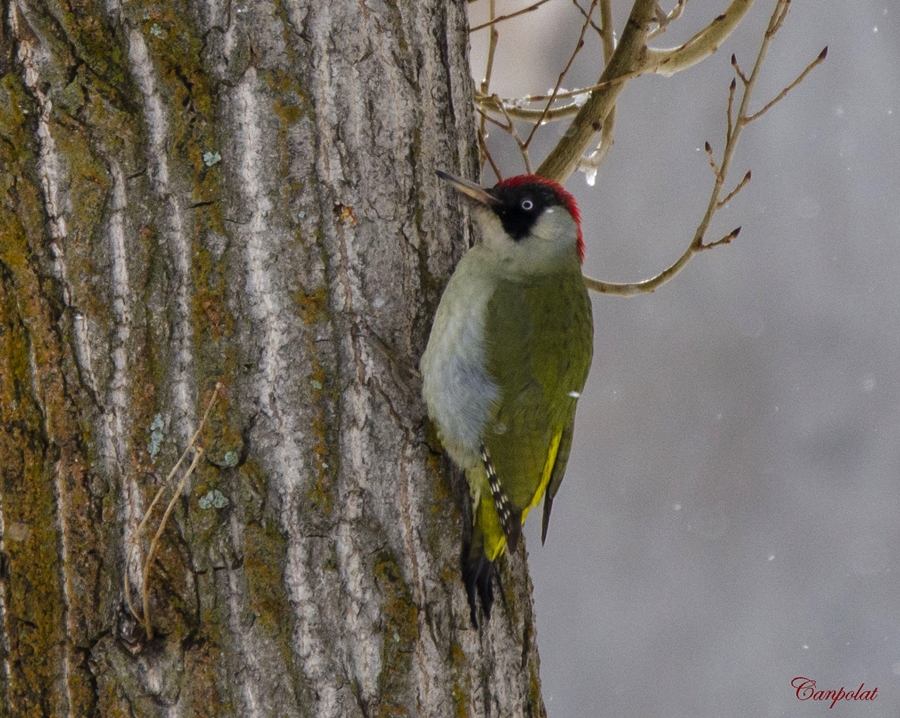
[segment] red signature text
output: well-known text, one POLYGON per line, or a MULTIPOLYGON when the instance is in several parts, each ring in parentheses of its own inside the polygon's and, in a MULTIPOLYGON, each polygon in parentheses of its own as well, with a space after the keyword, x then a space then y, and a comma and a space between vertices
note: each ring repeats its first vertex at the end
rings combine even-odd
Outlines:
POLYGON ((874 700, 877 695, 878 687, 864 690, 864 682, 855 691, 847 692, 844 687, 836 690, 819 690, 814 679, 798 676, 791 681, 791 685, 796 689, 796 697, 800 700, 831 701, 829 708, 833 708, 836 703, 841 700, 874 700))

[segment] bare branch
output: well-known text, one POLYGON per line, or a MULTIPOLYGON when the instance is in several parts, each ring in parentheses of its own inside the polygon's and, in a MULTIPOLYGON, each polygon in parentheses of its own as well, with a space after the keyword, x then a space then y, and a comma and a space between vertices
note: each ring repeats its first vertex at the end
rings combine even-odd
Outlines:
MULTIPOLYGON (((578 101, 550 109, 543 118, 545 123, 576 115, 593 92, 610 88, 615 85, 640 76, 643 72, 639 70, 624 74, 614 79, 603 81, 591 86, 574 90, 557 93, 555 100, 577 98, 578 101)), ((522 105, 532 103, 545 103, 551 95, 531 95, 521 98, 500 99, 495 95, 490 96, 479 94, 474 98, 477 105, 486 110, 500 112, 500 106, 503 105, 510 117, 529 122, 536 122, 541 116, 543 110, 522 108, 522 105)))
POLYGON ((704 146, 704 149, 708 157, 711 168, 712 167, 713 171, 717 178, 720 176, 720 171, 713 154, 712 148, 709 142, 707 141, 704 146))
POLYGON ((759 118, 780 101, 793 89, 803 81, 810 71, 826 59, 828 47, 826 46, 817 57, 814 61, 810 63, 796 79, 782 90, 775 98, 765 105, 762 109, 746 118, 745 122, 749 123, 759 118))
POLYGON ((508 123, 504 123, 491 116, 484 111, 479 108, 476 108, 476 113, 477 111, 484 121, 489 122, 502 129, 505 131, 508 131, 508 123))
POLYGON ((658 26, 648 33, 648 40, 654 39, 664 33, 670 23, 680 18, 688 0, 678 0, 676 6, 667 14, 664 13, 660 14, 660 10, 658 6, 657 18, 658 26))
POLYGON ((538 168, 537 174, 563 182, 578 167, 583 153, 591 143, 614 105, 624 85, 625 76, 631 75, 636 67, 641 67, 643 56, 646 50, 645 40, 649 25, 653 18, 656 0, 636 0, 621 39, 600 78, 600 83, 610 83, 602 89, 592 92, 590 98, 580 109, 565 134, 538 168))
POLYGON ((537 9, 550 0, 538 0, 537 2, 521 10, 505 15, 494 18, 487 22, 472 28, 468 31, 472 33, 485 28, 493 26, 500 22, 508 20, 533 11, 537 9))
MULTIPOLYGON (((477 136, 482 157, 489 163, 498 181, 502 181, 503 177, 487 146, 486 139, 486 134, 479 128, 477 136)), ((482 120, 482 126, 484 123, 484 117, 482 120)), ((483 168, 483 161, 482 163, 482 170, 483 168)))
POLYGON ((743 188, 745 186, 750 182, 752 174, 750 170, 748 170, 742 179, 726 197, 718 201, 716 209, 720 209, 730 202, 743 188))
POLYGON ((593 186, 595 182, 597 171, 611 150, 614 143, 614 134, 616 114, 616 107, 614 106, 608 115, 601 129, 601 138, 595 150, 589 155, 582 158, 579 164, 578 169, 584 172, 586 181, 589 186, 593 186))
POLYGON ((661 49, 649 48, 642 66, 643 71, 669 76, 696 64, 715 52, 735 29, 753 4, 754 0, 733 0, 727 9, 703 29, 682 45, 676 48, 661 49))
POLYGON ((601 25, 605 32, 602 37, 603 41, 604 57, 605 62, 608 64, 615 50, 615 34, 613 28, 611 4, 611 0, 601 0, 600 5, 601 25))
POLYGON ((737 61, 736 55, 732 53, 731 59, 731 63, 737 75, 745 86, 747 85, 749 81, 742 71, 737 61))
POLYGON ((599 293, 625 297, 629 297, 652 292, 667 282, 677 274, 697 252, 692 248, 688 248, 676 262, 659 274, 649 279, 633 283, 609 283, 585 276, 585 283, 589 290, 599 293))
POLYGON ((539 126, 544 122, 544 118, 549 111, 560 89, 563 80, 568 73, 578 54, 584 45, 584 37, 589 26, 592 14, 599 0, 592 0, 591 4, 587 12, 585 21, 582 26, 579 38, 571 55, 565 67, 558 77, 557 81, 540 117, 533 125, 531 130, 524 144, 528 148, 539 126))
POLYGON ((733 78, 729 88, 729 92, 726 115, 727 119, 726 141, 732 135, 733 129, 733 106, 736 87, 736 79, 733 78))
MULTIPOLYGON (((501 99, 494 96, 487 97, 483 96, 476 97, 476 104, 485 111, 501 112, 501 106, 505 108, 506 114, 515 119, 533 123, 543 116, 543 123, 555 121, 576 115, 580 108, 581 104, 571 103, 553 108, 545 113, 543 109, 527 109, 520 106, 527 102, 546 102, 547 96, 538 95, 519 99, 501 99)), ((579 91, 559 93, 558 100, 565 96, 583 94, 579 91)))
MULTIPOLYGON (((722 206, 720 195, 743 128, 748 124, 748 109, 751 96, 768 51, 769 45, 784 21, 790 6, 791 0, 778 0, 761 44, 752 72, 745 82, 736 120, 731 125, 731 130, 728 136, 712 193, 705 213, 696 231, 692 246, 699 251, 703 246, 703 238, 715 212, 722 206)), ((738 191, 750 179, 746 176, 729 198, 738 191)), ((735 58, 732 63, 737 70, 737 63, 735 58)), ((729 101, 729 113, 733 104, 729 101)), ((721 241, 713 244, 726 243, 721 241)), ((732 92, 729 88, 729 97, 732 92)))
POLYGON ((727 116, 728 129, 721 163, 716 162, 710 145, 707 141, 704 147, 715 176, 714 186, 705 212, 687 249, 672 265, 656 276, 640 282, 627 284, 612 284, 586 277, 585 281, 589 289, 600 293, 628 296, 653 291, 676 275, 694 255, 706 250, 729 243, 739 235, 739 227, 716 241, 704 243, 704 237, 716 212, 736 196, 751 179, 751 171, 747 172, 734 189, 722 199, 721 194, 742 130, 748 124, 759 117, 805 78, 812 69, 824 60, 827 54, 827 48, 789 85, 771 102, 753 116, 748 113, 749 102, 771 42, 787 15, 792 0, 777 0, 752 71, 748 77, 743 75, 734 56, 731 62, 743 84, 742 96, 736 118, 732 119, 733 106, 736 83, 733 79, 729 89, 727 116))
MULTIPOLYGON (((614 109, 618 95, 628 80, 648 72, 669 76, 698 62, 714 52, 736 27, 753 4, 753 0, 733 0, 725 11, 681 47, 666 50, 646 48, 651 26, 655 22, 654 36, 661 34, 669 23, 681 17, 687 0, 679 0, 669 13, 663 12, 656 0, 636 0, 618 46, 614 46, 610 0, 594 0, 586 12, 576 0, 572 0, 585 19, 578 43, 550 95, 536 95, 514 100, 501 100, 485 91, 476 99, 483 126, 490 121, 511 134, 520 148, 527 170, 531 171, 528 149, 538 126, 548 121, 576 115, 563 137, 536 171, 540 175, 563 182, 576 168, 585 171, 590 184, 613 143, 614 109), (599 30, 603 43, 606 66, 597 84, 591 87, 573 91, 560 91, 561 85, 583 44, 588 26, 599 30), (524 143, 517 133, 513 119, 528 120, 533 126, 524 143), (596 149, 586 158, 582 154, 598 132, 602 135, 596 149), (600 5, 601 29, 592 20, 594 7, 600 5), (553 106, 559 100, 580 99, 587 93, 587 101, 553 106), (544 104, 540 110, 522 106, 538 102, 544 104), (503 114, 503 122, 489 116, 489 112, 503 114)), ((706 210, 687 249, 672 265, 656 276, 638 283, 612 284, 585 277, 586 286, 597 292, 627 296, 652 291, 676 275, 696 253, 732 242, 739 235, 740 227, 712 242, 703 241, 716 212, 733 199, 752 180, 749 170, 732 190, 722 197, 723 189, 742 129, 750 122, 760 117, 799 84, 825 57, 827 49, 775 98, 755 114, 748 114, 748 104, 771 41, 787 17, 791 0, 777 0, 751 74, 745 76, 733 54, 731 62, 742 85, 742 97, 735 117, 736 79, 729 85, 726 116, 726 139, 721 161, 717 161, 710 144, 704 144, 715 179, 706 210)))
POLYGON ((701 244, 699 247, 691 246, 669 267, 659 274, 649 279, 634 283, 607 283, 588 276, 584 276, 585 283, 589 290, 599 293, 625 297, 629 297, 653 292, 680 272, 692 257, 701 251, 723 244, 728 244, 739 235, 741 228, 739 227, 720 239, 706 245, 701 244))
MULTIPOLYGON (((488 54, 486 64, 485 74, 480 86, 481 94, 486 96, 489 92, 499 33, 494 26, 490 32, 488 54)), ((479 125, 479 138, 485 140, 488 135, 486 125, 487 118, 483 113, 479 125)), ((487 157, 484 152, 486 149, 486 143, 482 143, 483 151, 480 158, 480 168, 483 168, 484 162, 487 157)), ((495 16, 495 0, 490 0, 489 10, 492 20, 495 16)))
POLYGON ((592 28, 597 32, 599 37, 605 40, 607 33, 604 32, 604 26, 598 26, 593 20, 590 14, 583 9, 578 0, 572 0, 573 3, 589 23, 592 28))
POLYGON ((697 251, 705 251, 724 244, 730 244, 733 239, 737 238, 741 230, 740 226, 733 230, 728 234, 717 240, 709 243, 701 244, 698 246, 697 251))
POLYGON ((776 7, 776 12, 777 16, 773 14, 773 18, 766 32, 766 36, 769 37, 773 36, 779 31, 787 16, 790 8, 790 1, 776 7), (780 14, 778 11, 780 8, 780 14))
POLYGON ((532 174, 532 168, 529 151, 527 146, 522 140, 518 132, 512 119, 507 112, 506 108, 501 103, 500 108, 506 122, 505 126, 494 120, 491 120, 505 129, 515 141, 519 149, 524 161, 526 172, 532 174))

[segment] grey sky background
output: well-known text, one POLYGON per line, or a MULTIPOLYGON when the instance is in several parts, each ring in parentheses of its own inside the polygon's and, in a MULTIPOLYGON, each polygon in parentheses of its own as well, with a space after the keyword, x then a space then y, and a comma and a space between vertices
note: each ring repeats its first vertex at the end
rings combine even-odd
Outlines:
MULTIPOLYGON (((900 5, 884 0, 797 0, 771 51, 754 98, 758 109, 829 45, 829 59, 782 103, 745 131, 733 166, 733 183, 752 167, 754 181, 716 218, 710 240, 742 225, 738 241, 694 258, 683 273, 654 294, 633 298, 593 297, 596 339, 593 371, 579 408, 577 441, 543 549, 536 519, 525 528, 534 582, 545 701, 551 718, 595 716, 687 717, 900 716, 900 293, 896 284, 900 265, 900 5), (798 701, 790 682, 796 676, 812 677, 822 689, 878 687, 875 702, 828 704, 798 701)), ((722 152, 731 52, 749 73, 774 1, 758 0, 735 34, 712 58, 671 78, 646 77, 630 82, 619 100, 615 146, 590 188, 580 173, 566 183, 583 208, 588 274, 609 281, 635 281, 662 271, 685 249, 705 208, 713 182, 702 143, 722 152)), ((505 97, 545 91, 553 85, 580 31, 579 14, 567 0, 554 0, 528 16, 503 24, 493 89, 505 97)), ((721 11, 724 0, 691 0, 681 20, 654 45, 675 46, 721 11)), ((601 48, 594 35, 565 87, 596 83, 601 48)), ((507 176, 523 171, 514 149, 494 130, 491 144, 507 176)), ((472 70, 479 79, 484 69, 486 31, 473 38, 472 70)), ((631 2, 615 1, 615 26, 621 30, 631 2)), ((485 17, 487 2, 472 6, 473 23, 485 17)), ((501 12, 526 6, 527 1, 497 2, 501 12)), ((548 144, 563 126, 545 132, 548 144)))

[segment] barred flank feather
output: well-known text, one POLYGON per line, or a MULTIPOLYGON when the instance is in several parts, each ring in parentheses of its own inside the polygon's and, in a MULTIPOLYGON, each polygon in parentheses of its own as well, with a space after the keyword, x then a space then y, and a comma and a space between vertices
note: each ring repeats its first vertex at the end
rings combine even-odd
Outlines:
POLYGON ((483 443, 480 447, 482 460, 488 479, 489 486, 500 521, 510 550, 515 551, 521 534, 522 526, 522 512, 514 509, 506 493, 502 487, 495 471, 486 447, 483 443))

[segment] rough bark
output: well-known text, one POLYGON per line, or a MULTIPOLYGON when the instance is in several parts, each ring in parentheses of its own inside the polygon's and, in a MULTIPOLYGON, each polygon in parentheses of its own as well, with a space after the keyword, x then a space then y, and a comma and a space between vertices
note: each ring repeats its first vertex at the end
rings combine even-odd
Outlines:
MULTIPOLYGON (((425 421, 416 368, 442 286, 465 247, 467 231, 448 189, 439 187, 434 169, 474 170, 473 131, 464 3, 441 0, 286 0, 277 2, 69 0, 4 2, 0 36, 0 453, 0 714, 15 716, 473 716, 542 715, 530 589, 522 550, 502 565, 502 595, 486 632, 472 630, 459 573, 460 536, 467 509, 464 484, 446 464, 425 421), (206 452, 165 529, 148 581, 153 639, 132 615, 124 600, 125 581, 139 597, 149 535, 137 536, 138 523, 199 422, 217 380, 224 386, 198 442, 206 452)), ((149 524, 151 535, 163 514, 157 507, 149 524)))

